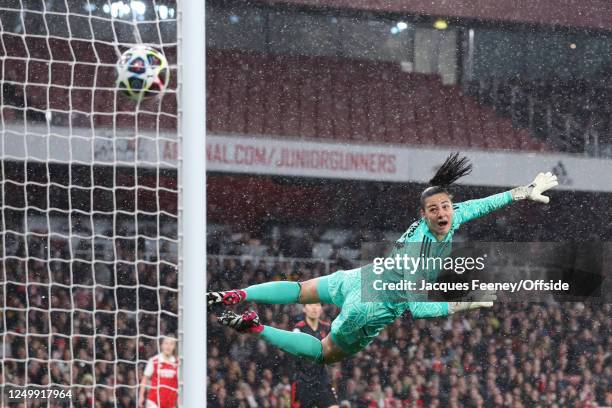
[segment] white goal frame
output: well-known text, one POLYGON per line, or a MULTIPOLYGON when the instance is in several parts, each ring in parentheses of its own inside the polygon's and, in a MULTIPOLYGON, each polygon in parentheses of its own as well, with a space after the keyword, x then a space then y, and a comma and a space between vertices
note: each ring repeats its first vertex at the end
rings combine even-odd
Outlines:
POLYGON ((179 108, 178 136, 181 147, 182 159, 179 165, 179 249, 180 253, 179 268, 179 332, 180 372, 179 403, 181 407, 206 406, 206 306, 205 302, 206 282, 206 159, 205 151, 206 143, 206 95, 205 85, 206 79, 205 4, 203 0, 178 1, 178 30, 179 108))

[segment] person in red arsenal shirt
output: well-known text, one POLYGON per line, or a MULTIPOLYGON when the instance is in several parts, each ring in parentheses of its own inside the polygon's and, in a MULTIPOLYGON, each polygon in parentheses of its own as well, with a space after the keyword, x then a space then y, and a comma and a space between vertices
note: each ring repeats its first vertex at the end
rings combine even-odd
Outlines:
POLYGON ((161 344, 161 353, 149 359, 145 369, 143 378, 141 382, 139 402, 139 408, 175 408, 178 395, 178 362, 174 354, 176 346, 176 339, 169 337, 164 337, 161 344), (145 401, 145 391, 147 391, 147 398, 145 401))

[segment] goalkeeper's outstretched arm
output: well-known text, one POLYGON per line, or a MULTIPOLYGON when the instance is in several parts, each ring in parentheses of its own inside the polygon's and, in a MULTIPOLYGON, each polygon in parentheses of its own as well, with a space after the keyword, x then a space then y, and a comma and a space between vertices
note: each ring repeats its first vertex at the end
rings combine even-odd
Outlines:
POLYGON ((524 186, 520 186, 508 191, 490 196, 485 198, 472 200, 456 204, 455 213, 456 220, 459 224, 481 217, 494 211, 500 209, 513 202, 526 199, 537 202, 547 204, 549 201, 549 197, 543 195, 544 192, 558 185, 557 177, 550 172, 538 174, 531 184, 524 186))

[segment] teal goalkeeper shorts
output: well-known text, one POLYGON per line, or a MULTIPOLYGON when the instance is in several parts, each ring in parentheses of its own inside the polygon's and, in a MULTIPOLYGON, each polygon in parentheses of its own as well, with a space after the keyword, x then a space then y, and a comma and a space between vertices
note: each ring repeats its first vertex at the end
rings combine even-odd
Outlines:
POLYGON ((366 348, 382 330, 386 326, 392 323, 398 317, 398 312, 384 303, 362 302, 361 295, 361 270, 358 268, 353 270, 341 271, 320 278, 317 289, 323 303, 332 303, 341 308, 341 312, 332 323, 330 334, 334 342, 348 355, 352 355, 366 348))

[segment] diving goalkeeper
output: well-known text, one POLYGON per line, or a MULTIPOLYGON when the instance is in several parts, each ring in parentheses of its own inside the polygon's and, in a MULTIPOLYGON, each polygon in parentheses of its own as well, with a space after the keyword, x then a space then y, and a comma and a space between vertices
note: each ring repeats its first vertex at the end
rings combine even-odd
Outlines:
MULTIPOLYGON (((322 341, 305 333, 285 331, 261 324, 257 313, 249 310, 240 315, 226 309, 218 319, 219 323, 243 333, 255 334, 270 343, 293 355, 308 358, 317 362, 328 364, 340 361, 362 350, 373 341, 380 331, 408 310, 414 319, 442 317, 458 312, 483 307, 491 307, 494 302, 421 302, 417 301, 387 302, 367 302, 362 300, 361 279, 362 273, 372 273, 372 264, 355 269, 337 272, 303 282, 278 281, 254 285, 244 289, 207 293, 208 308, 215 305, 230 306, 245 301, 266 304, 316 303, 333 304, 342 309, 332 324, 330 333, 322 341)), ((410 256, 422 255, 421 249, 432 252, 427 256, 443 256, 447 254, 455 232, 463 223, 485 215, 516 201, 525 199, 548 204, 549 198, 541 194, 557 185, 557 177, 550 173, 540 173, 531 184, 487 197, 454 204, 448 189, 455 181, 471 172, 472 167, 468 160, 457 153, 449 156, 420 195, 420 218, 397 240, 390 257, 401 256, 410 252, 413 247, 421 248, 410 256)), ((428 271, 423 275, 427 281, 434 281, 438 274, 428 271)))

